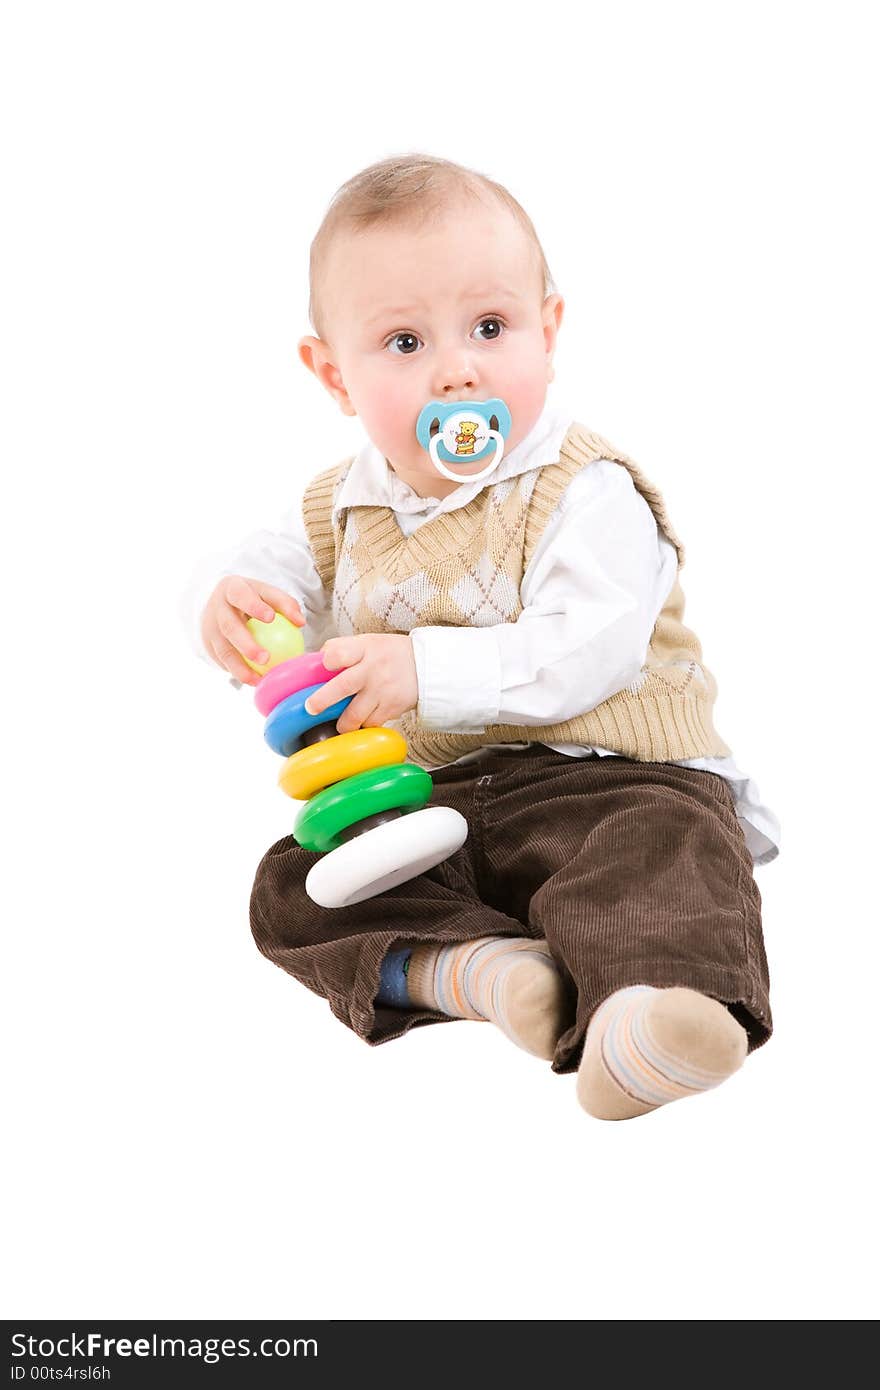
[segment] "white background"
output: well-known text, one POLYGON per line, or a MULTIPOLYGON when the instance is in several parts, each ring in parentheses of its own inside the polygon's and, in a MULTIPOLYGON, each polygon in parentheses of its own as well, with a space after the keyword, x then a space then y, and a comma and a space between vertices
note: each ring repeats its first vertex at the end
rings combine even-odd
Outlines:
POLYGON ((7 4, 0 41, 3 149, 2 289, 5 903, 6 1317, 217 1317, 681 1319, 862 1318, 873 1315, 877 965, 875 612, 877 427, 876 78, 870 6, 854 4, 378 4, 7 4), (783 855, 759 873, 777 1033, 718 1091, 630 1124, 601 1124, 578 1109, 573 1084, 481 1024, 444 1024, 371 1049, 332 1017, 326 1004, 258 955, 248 930, 248 896, 258 858, 292 826, 253 704, 188 648, 176 605, 195 563, 286 513, 308 477, 352 452, 362 438, 295 358, 306 319, 308 246, 334 189, 368 162, 414 149, 453 158, 504 182, 531 213, 566 305, 556 389, 587 423, 630 453, 661 488, 686 547, 687 614, 720 685, 717 724, 783 823, 783 855))

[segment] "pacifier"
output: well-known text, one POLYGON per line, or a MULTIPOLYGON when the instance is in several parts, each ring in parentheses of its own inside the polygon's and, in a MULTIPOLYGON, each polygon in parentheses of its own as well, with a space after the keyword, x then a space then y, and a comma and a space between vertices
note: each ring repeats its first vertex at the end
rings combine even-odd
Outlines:
POLYGON ((419 442, 428 452, 435 467, 442 475, 455 482, 469 482, 486 477, 498 467, 504 455, 505 440, 511 430, 511 414, 503 400, 496 398, 486 401, 431 401, 422 408, 416 424, 416 432, 419 442), (451 470, 447 465, 463 466, 484 458, 487 454, 491 454, 490 462, 482 471, 464 475, 451 470))

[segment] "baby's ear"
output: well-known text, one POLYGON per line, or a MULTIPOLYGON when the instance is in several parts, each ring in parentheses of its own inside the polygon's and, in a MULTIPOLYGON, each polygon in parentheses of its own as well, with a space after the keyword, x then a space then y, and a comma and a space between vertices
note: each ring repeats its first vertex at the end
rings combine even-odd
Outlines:
POLYGON ((326 342, 314 336, 306 336, 299 340, 297 348, 299 358, 315 376, 337 403, 344 414, 354 416, 356 412, 349 397, 340 372, 333 358, 332 350, 326 342))
POLYGON ((542 317, 547 363, 547 381, 551 383, 555 375, 553 359, 557 341, 557 336, 562 323, 564 308, 564 299, 558 294, 553 294, 545 299, 542 309, 542 317))

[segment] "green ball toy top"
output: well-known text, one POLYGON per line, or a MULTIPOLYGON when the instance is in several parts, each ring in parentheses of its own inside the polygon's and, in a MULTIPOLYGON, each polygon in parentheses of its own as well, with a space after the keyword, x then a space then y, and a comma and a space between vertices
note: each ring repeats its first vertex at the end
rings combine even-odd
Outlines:
POLYGON ((259 665, 244 657, 246 664, 253 670, 261 675, 283 662, 303 654, 305 645, 301 628, 288 620, 284 615, 276 612, 274 619, 270 623, 265 623, 255 618, 248 619, 246 625, 263 650, 269 652, 270 658, 266 664, 259 665))

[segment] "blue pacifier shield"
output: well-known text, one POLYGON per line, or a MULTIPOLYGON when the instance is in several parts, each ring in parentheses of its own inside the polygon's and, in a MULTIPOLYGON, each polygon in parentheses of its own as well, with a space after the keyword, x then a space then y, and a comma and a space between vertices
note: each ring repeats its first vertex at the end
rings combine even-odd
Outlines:
POLYGON ((497 467, 504 455, 504 442, 511 431, 511 414, 504 401, 498 397, 484 402, 466 401, 431 401, 422 408, 417 421, 416 432, 420 444, 428 451, 437 470, 454 482, 471 481, 485 477, 497 467), (490 463, 479 473, 464 473, 451 471, 456 464, 459 469, 488 458, 490 463))

